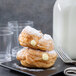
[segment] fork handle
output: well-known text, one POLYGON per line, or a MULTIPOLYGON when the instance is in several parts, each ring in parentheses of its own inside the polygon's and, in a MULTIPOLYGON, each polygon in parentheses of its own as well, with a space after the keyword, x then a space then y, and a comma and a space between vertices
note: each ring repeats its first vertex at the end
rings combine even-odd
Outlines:
POLYGON ((72 62, 69 61, 65 63, 71 64, 75 64, 76 66, 76 61, 70 61, 72 62))

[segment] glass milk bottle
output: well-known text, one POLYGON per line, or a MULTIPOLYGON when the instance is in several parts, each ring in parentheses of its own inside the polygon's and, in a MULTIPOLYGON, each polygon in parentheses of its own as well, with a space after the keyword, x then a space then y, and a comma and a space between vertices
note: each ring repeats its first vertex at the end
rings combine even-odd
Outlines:
POLYGON ((54 6, 53 13, 53 38, 55 42, 57 47, 61 47, 64 51, 66 53, 73 59, 76 59, 76 0, 56 0, 56 2, 54 6))

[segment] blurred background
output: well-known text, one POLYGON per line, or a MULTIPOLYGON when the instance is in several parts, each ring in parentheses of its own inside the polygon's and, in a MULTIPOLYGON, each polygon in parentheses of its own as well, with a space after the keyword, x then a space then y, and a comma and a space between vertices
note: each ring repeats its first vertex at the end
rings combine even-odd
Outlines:
POLYGON ((0 23, 3 24, 7 24, 8 21, 15 21, 24 22, 28 20, 33 21, 34 21, 34 27, 38 29, 42 30, 43 33, 47 33, 52 35, 52 29, 53 15, 53 6, 55 2, 55 0, 0 0, 0 23))

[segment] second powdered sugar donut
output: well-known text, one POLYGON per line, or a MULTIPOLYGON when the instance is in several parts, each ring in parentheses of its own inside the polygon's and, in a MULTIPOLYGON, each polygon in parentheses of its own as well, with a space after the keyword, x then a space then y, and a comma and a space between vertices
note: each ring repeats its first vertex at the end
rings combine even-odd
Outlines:
POLYGON ((54 45, 53 40, 51 36, 47 34, 44 34, 40 31, 33 28, 29 26, 26 26, 22 31, 19 36, 19 42, 21 46, 28 47, 41 50, 46 51, 50 51, 54 50, 54 45))
POLYGON ((57 58, 57 55, 55 51, 54 50, 49 52, 47 52, 39 50, 32 49, 28 47, 26 47, 24 48, 19 51, 18 51, 16 56, 17 60, 19 60, 21 64, 22 65, 26 67, 29 67, 32 68, 30 67, 35 68, 48 68, 53 66, 57 58))

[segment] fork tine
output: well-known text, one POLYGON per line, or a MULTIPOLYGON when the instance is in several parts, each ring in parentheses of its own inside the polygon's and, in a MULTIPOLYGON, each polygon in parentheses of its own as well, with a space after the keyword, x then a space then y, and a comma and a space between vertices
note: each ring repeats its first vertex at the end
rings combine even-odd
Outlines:
POLYGON ((69 60, 65 55, 59 48, 58 50, 61 56, 64 60, 65 61, 69 60))
POLYGON ((59 51, 60 54, 62 58, 66 61, 67 60, 64 54, 61 53, 63 52, 59 51))
POLYGON ((61 47, 60 49, 67 59, 72 60, 62 49, 61 47))
POLYGON ((64 62, 68 61, 72 61, 70 57, 68 55, 67 57, 67 53, 66 55, 61 48, 57 48, 57 52, 60 57, 64 62))
POLYGON ((55 41, 54 44, 55 45, 56 51, 59 56, 64 62, 73 61, 62 49, 62 48, 56 46, 55 41))
POLYGON ((63 58, 58 50, 55 50, 59 56, 63 61, 64 62, 65 62, 64 58, 63 58))

